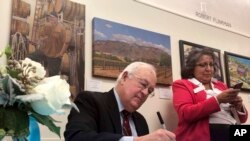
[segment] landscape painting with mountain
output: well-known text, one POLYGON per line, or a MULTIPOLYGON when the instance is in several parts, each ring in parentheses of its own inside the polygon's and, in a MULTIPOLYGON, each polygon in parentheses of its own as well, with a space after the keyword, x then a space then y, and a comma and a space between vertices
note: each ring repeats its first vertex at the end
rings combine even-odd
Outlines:
POLYGON ((157 77, 158 81, 157 84, 167 85, 171 85, 173 81, 172 75, 171 52, 170 40, 170 36, 150 31, 145 30, 122 24, 98 18, 94 18, 92 24, 93 22, 93 64, 92 66, 93 76, 111 78, 115 79, 122 70, 129 64, 136 61, 141 61, 149 63, 155 66, 157 70, 157 77))

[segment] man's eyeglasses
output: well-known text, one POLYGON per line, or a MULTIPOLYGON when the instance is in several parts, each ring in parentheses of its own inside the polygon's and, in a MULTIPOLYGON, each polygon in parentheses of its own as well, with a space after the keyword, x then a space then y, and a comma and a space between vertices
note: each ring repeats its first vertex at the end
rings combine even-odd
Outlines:
POLYGON ((210 67, 214 67, 216 65, 213 63, 199 63, 194 66, 198 66, 202 68, 207 68, 209 66, 210 67))
POLYGON ((148 81, 142 78, 141 78, 138 76, 134 74, 130 74, 134 76, 134 79, 135 77, 137 81, 140 86, 138 86, 142 89, 140 90, 144 90, 147 89, 147 95, 149 95, 153 96, 154 94, 154 87, 150 87, 150 85, 148 81))

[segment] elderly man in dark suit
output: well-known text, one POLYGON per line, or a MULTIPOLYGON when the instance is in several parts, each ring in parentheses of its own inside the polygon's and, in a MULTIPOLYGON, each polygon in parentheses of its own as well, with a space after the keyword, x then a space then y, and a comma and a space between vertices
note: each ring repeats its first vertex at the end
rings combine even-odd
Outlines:
POLYGON ((146 100, 148 96, 154 92, 154 88, 156 85, 157 80, 155 68, 151 65, 143 62, 134 62, 127 66, 118 77, 117 80, 116 86, 108 92, 103 93, 93 92, 81 92, 75 100, 75 102, 80 111, 79 114, 76 110, 72 109, 68 117, 68 122, 66 126, 66 131, 64 132, 65 140, 68 141, 154 141, 159 140, 164 141, 168 141, 175 139, 175 135, 171 132, 164 129, 159 129, 149 134, 149 131, 147 123, 145 119, 141 114, 136 111, 146 100), (123 114, 125 110, 128 114, 123 114))

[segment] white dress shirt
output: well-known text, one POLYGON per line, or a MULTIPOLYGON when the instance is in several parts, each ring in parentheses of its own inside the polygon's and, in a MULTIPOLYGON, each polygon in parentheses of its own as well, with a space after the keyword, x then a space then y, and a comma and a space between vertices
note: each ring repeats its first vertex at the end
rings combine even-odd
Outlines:
MULTIPOLYGON (((213 113, 209 116, 209 123, 226 124, 235 124, 236 122, 236 121, 231 114, 230 108, 230 104, 228 103, 222 103, 220 104, 219 105, 221 110, 217 112, 213 113)), ((198 85, 198 87, 194 89, 195 94, 196 93, 200 91, 205 90, 205 91, 207 95, 207 99, 211 98, 213 95, 216 99, 216 96, 222 92, 222 91, 214 87, 213 83, 211 83, 211 85, 212 89, 210 89, 206 90, 204 85, 196 79, 194 78, 188 80, 196 85, 198 85)), ((212 79, 212 81, 217 81, 216 79, 212 79)), ((242 113, 240 114, 245 114, 243 113, 242 113)))
MULTIPOLYGON (((131 115, 129 118, 129 122, 132 134, 132 136, 124 136, 118 141, 133 141, 134 137, 137 137, 137 133, 135 127, 135 125, 133 121, 131 115)), ((122 113, 120 113, 124 110, 124 106, 122 104, 118 94, 114 88, 114 92, 116 100, 117 101, 120 114, 120 117, 121 125, 123 124, 123 120, 122 113)))

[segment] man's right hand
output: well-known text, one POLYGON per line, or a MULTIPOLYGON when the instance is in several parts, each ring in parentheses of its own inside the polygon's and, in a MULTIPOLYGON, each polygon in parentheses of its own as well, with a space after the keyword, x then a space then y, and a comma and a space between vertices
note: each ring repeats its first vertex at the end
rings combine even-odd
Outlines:
POLYGON ((167 130, 163 129, 159 129, 147 135, 142 136, 138 137, 136 137, 135 136, 134 141, 175 141, 176 136, 175 135, 175 134, 167 130))

